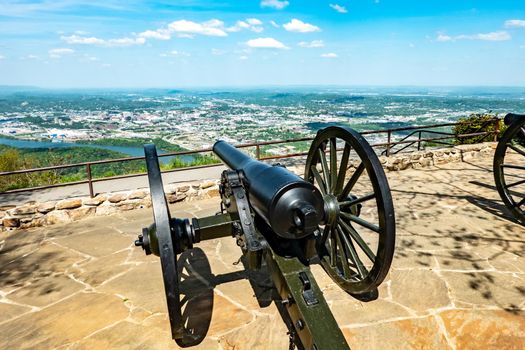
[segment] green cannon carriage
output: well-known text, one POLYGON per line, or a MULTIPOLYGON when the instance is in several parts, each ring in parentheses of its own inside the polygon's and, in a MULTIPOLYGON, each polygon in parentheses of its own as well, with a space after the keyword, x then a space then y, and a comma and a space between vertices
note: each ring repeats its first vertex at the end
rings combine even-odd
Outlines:
POLYGON ((393 257, 395 241, 395 223, 394 210, 388 182, 377 156, 364 138, 354 130, 337 127, 329 127, 319 131, 310 147, 303 179, 278 164, 272 165, 255 160, 222 140, 215 143, 213 150, 229 168, 222 173, 220 187, 220 211, 217 215, 191 219, 171 218, 165 195, 155 145, 145 145, 145 153, 155 222, 143 231, 135 243, 147 253, 160 256, 172 336, 178 344, 184 347, 196 344, 195 334, 188 325, 183 314, 185 299, 181 299, 180 282, 177 266, 177 256, 202 241, 230 236, 234 238, 241 249, 246 269, 257 270, 264 266, 269 270, 281 305, 291 321, 291 338, 298 345, 308 349, 348 349, 348 345, 330 310, 326 301, 310 270, 310 264, 320 264, 331 278, 344 290, 360 300, 372 300, 377 297, 377 288, 387 275, 393 257))

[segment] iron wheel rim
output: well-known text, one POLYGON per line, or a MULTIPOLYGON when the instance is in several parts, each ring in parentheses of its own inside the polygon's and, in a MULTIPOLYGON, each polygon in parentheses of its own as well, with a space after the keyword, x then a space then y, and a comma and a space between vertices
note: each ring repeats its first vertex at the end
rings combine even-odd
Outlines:
POLYGON ((506 173, 505 168, 521 170, 525 170, 525 165, 520 165, 512 164, 512 161, 507 156, 511 151, 525 158, 525 117, 509 126, 502 136, 498 143, 495 153, 493 167, 495 183, 499 194, 503 202, 517 220, 523 225, 525 225, 525 211, 522 209, 525 205, 525 192, 520 196, 516 194, 516 190, 511 190, 511 188, 520 184, 522 180, 517 181, 516 175, 506 173), (522 135, 521 139, 518 135, 522 135))

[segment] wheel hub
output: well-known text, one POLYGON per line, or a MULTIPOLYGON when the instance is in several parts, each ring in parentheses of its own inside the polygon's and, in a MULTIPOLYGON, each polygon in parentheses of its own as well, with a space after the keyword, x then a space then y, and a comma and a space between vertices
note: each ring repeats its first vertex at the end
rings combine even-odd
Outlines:
POLYGON ((328 225, 332 226, 336 225, 339 218, 340 211, 339 204, 337 200, 337 197, 331 194, 327 194, 323 196, 324 203, 325 219, 325 224, 328 225))

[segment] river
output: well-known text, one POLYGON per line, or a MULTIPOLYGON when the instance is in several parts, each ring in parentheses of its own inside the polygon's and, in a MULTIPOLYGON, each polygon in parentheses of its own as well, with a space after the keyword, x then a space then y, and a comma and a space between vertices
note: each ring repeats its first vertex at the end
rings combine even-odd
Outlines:
MULTIPOLYGON (((77 147, 86 147, 104 149, 122 153, 131 156, 144 156, 144 151, 142 147, 111 146, 109 145, 99 145, 75 143, 42 141, 24 140, 5 138, 0 137, 0 144, 1 144, 17 148, 54 148, 77 147)), ((188 162, 192 161, 194 157, 190 155, 184 155, 186 156, 181 156, 184 161, 188 162)), ((168 163, 173 157, 160 157, 162 163, 168 163)), ((159 149, 157 153, 162 154, 168 153, 159 149)))

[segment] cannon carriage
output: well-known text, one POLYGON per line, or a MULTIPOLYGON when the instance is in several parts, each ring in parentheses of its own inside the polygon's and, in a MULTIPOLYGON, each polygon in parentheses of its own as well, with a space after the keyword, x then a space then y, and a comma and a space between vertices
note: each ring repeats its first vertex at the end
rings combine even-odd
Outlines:
POLYGON ((214 216, 190 219, 172 218, 166 201, 155 145, 145 145, 145 151, 154 217, 154 223, 142 231, 135 244, 142 247, 146 253, 160 256, 172 336, 181 347, 195 345, 195 336, 183 317, 184 300, 181 296, 177 256, 203 241, 223 237, 233 237, 241 249, 245 267, 250 270, 259 270, 263 265, 268 269, 282 306, 290 320, 291 340, 307 349, 348 349, 347 344, 309 268, 311 264, 319 263, 336 284, 359 300, 372 300, 377 297, 377 288, 387 275, 393 257, 395 241, 395 223, 394 210, 388 182, 377 156, 364 138, 354 130, 338 127, 329 127, 318 132, 310 147, 303 179, 279 164, 272 165, 255 160, 224 141, 216 141, 212 151, 230 168, 222 173, 220 187, 220 211, 214 216))

